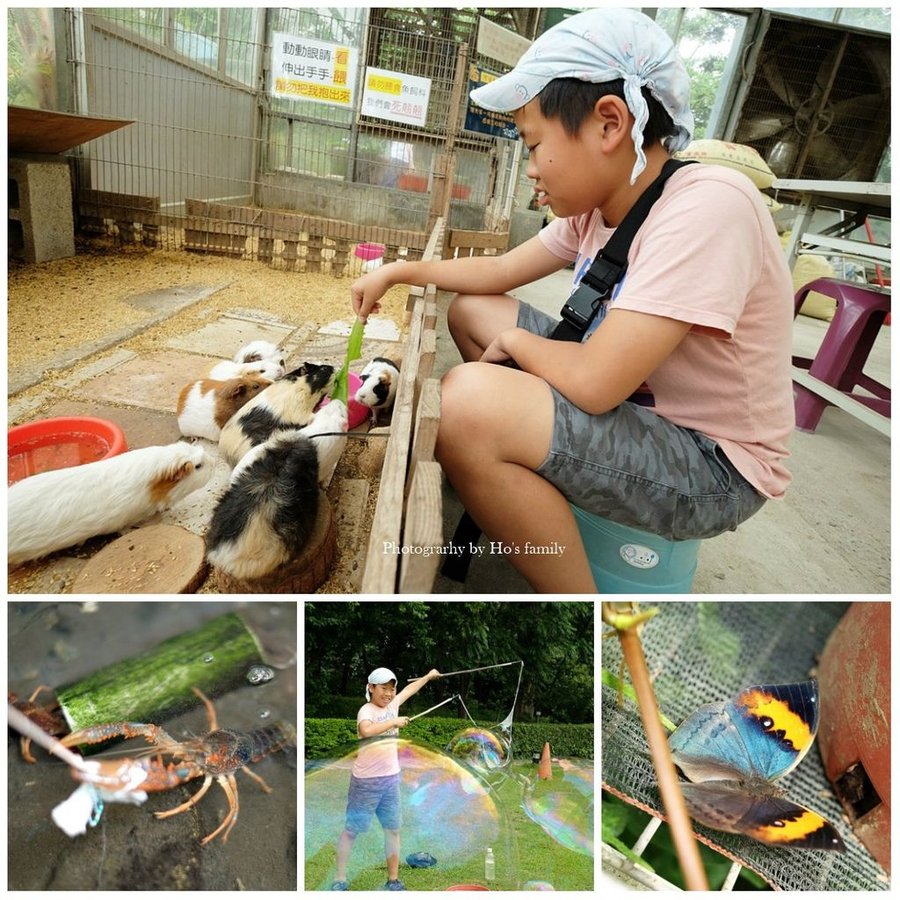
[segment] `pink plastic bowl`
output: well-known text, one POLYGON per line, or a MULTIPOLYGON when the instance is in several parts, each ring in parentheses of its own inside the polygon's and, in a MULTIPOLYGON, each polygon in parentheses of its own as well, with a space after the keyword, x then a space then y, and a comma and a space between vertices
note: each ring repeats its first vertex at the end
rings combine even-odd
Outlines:
MULTIPOLYGON (((362 385, 362 380, 356 373, 350 372, 348 375, 348 395, 349 399, 348 408, 348 428, 352 429, 362 424, 368 417, 371 411, 369 407, 359 403, 353 399, 360 386, 362 385)), ((320 404, 323 406, 330 402, 330 398, 328 398, 320 404)))
POLYGON ((118 426, 106 420, 88 417, 60 417, 40 420, 13 427, 8 432, 8 485, 15 483, 33 474, 87 463, 114 456, 126 451, 127 447, 124 434, 118 426))
POLYGON ((365 261, 369 261, 380 258, 384 255, 385 249, 383 245, 368 243, 364 243, 356 246, 354 253, 359 258, 365 261))

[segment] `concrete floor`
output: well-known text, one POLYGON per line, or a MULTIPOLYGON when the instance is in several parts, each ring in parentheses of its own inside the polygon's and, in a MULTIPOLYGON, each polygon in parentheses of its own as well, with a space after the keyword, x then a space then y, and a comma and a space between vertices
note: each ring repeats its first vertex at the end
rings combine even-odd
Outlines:
MULTIPOLYGON (((890 440, 839 409, 827 408, 817 431, 811 434, 794 431, 789 466, 795 479, 783 501, 771 502, 734 532, 702 542, 693 592, 701 594, 890 594, 890 440)), ((502 556, 486 556, 473 560, 465 586, 439 575, 434 593, 532 593, 528 585, 502 556)), ((517 297, 556 315, 571 286, 572 272, 565 270, 514 292, 517 297)), ((829 323, 800 315, 794 325, 794 350, 797 355, 814 356, 829 323)), ((436 375, 458 363, 459 357, 446 328, 446 306, 450 296, 440 296, 436 375)), ((890 329, 883 328, 865 371, 879 380, 890 384, 890 329)), ((451 487, 444 485, 444 539, 452 536, 462 509, 451 487)))

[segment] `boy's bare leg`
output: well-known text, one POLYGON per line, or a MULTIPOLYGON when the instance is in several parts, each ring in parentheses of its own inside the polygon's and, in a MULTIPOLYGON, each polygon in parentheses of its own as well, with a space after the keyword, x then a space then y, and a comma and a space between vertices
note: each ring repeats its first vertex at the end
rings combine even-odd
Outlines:
POLYGON ((336 862, 335 881, 347 881, 347 868, 351 851, 355 836, 345 829, 341 834, 338 840, 336 852, 336 862))
POLYGON ((394 830, 384 829, 384 839, 385 855, 387 866, 388 880, 393 881, 399 879, 399 858, 400 836, 399 830, 394 830))
POLYGON ((442 384, 442 412, 435 454, 467 510, 483 530, 488 540, 519 548, 520 553, 507 553, 508 559, 539 593, 593 593, 597 592, 575 519, 562 493, 534 471, 544 462, 550 446, 553 422, 553 400, 547 383, 534 376, 502 366, 473 362, 458 366, 445 375, 442 384), (566 548, 561 554, 526 555, 525 546, 548 547, 556 542, 566 548))
POLYGON ((518 312, 518 302, 515 298, 505 295, 455 295, 448 309, 448 325, 451 335, 461 354, 464 361, 475 361, 481 358, 483 352, 498 334, 505 330, 516 327, 518 312))

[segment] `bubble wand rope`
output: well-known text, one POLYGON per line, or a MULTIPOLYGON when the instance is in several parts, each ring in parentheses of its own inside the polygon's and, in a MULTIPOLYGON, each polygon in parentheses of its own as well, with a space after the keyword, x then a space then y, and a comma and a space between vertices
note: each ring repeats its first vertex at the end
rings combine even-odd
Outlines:
POLYGON ((461 699, 459 695, 455 694, 441 702, 418 714, 409 717, 409 721, 411 721, 425 715, 455 699, 461 699))

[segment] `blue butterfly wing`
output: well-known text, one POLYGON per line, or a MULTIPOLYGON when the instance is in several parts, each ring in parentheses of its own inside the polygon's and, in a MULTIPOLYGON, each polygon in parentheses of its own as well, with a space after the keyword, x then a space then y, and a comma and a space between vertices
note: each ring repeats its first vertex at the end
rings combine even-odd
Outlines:
POLYGON ((669 745, 673 761, 690 781, 697 782, 728 780, 738 780, 752 776, 754 771, 747 745, 727 710, 727 703, 704 705, 689 716, 669 737, 669 745))
POLYGON ((811 747, 817 731, 819 706, 817 681, 812 679, 805 682, 783 685, 758 685, 747 688, 726 705, 726 710, 749 754, 753 774, 767 781, 778 779, 796 766, 811 747))
POLYGON ((760 780, 771 781, 780 777, 796 765, 811 746, 818 724, 818 697, 816 680, 785 685, 760 685, 747 688, 727 703, 705 705, 689 716, 668 739, 673 760, 691 782, 702 782, 724 780, 760 780))
POLYGON ((818 813, 780 797, 761 794, 752 795, 734 790, 739 785, 712 782, 703 784, 682 784, 682 789, 691 817, 701 823, 718 830, 746 835, 771 846, 821 850, 845 851, 846 847, 836 829, 818 813))

